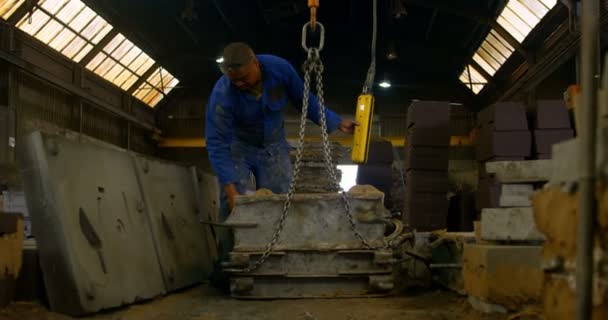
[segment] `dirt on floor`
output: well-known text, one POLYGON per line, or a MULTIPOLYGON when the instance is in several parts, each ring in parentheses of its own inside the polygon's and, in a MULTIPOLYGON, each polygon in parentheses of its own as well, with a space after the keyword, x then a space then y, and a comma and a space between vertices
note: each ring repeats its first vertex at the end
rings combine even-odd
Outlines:
MULTIPOLYGON (((139 304, 107 311, 91 316, 77 319, 98 320, 261 320, 370 320, 416 319, 445 320, 449 319, 486 320, 496 320, 507 319, 507 315, 485 315, 473 310, 463 297, 444 291, 434 291, 403 296, 363 299, 315 299, 262 301, 250 300, 236 300, 222 294, 207 286, 200 286, 139 304)), ((73 318, 50 312, 41 305, 30 303, 16 303, 0 311, 0 320, 16 319, 23 320, 67 320, 73 318)))

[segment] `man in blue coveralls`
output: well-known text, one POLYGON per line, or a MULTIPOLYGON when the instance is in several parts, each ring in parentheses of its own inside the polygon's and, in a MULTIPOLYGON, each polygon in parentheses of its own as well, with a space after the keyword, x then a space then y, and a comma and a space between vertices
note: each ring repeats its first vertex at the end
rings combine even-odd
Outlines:
MULTIPOLYGON (((291 182, 291 165, 289 157, 289 147, 285 139, 284 114, 289 101, 297 107, 301 107, 303 92, 303 82, 290 63, 282 58, 270 55, 255 55, 252 49, 244 43, 233 43, 224 48, 222 68, 225 74, 217 82, 210 96, 206 116, 206 139, 209 158, 227 198, 227 207, 232 209, 235 195, 244 193, 251 173, 255 176, 256 189, 263 188, 269 189, 275 193, 287 193, 291 182)), ((336 130, 352 134, 356 124, 351 120, 342 120, 336 113, 326 109, 327 126, 330 133, 336 130)), ((318 108, 318 99, 311 93, 308 118, 319 125, 318 108)))
MULTIPOLYGON (((206 115, 206 140, 209 157, 223 190, 220 213, 220 220, 225 220, 233 207, 235 196, 244 193, 250 180, 250 172, 255 176, 256 189, 265 188, 277 194, 287 193, 290 187, 292 170, 289 155, 289 147, 285 139, 284 116, 288 102, 301 109, 303 94, 303 82, 293 67, 288 61, 273 55, 255 55, 252 49, 245 43, 232 43, 224 48, 223 55, 222 70, 224 74, 217 82, 209 99, 206 115)), ((343 120, 333 111, 326 109, 328 133, 338 130, 352 135, 356 124, 351 120, 343 120)), ((319 125, 318 109, 319 105, 317 97, 311 93, 307 118, 319 125)), ((220 249, 220 256, 225 256, 232 247, 231 243, 224 243, 220 249)))

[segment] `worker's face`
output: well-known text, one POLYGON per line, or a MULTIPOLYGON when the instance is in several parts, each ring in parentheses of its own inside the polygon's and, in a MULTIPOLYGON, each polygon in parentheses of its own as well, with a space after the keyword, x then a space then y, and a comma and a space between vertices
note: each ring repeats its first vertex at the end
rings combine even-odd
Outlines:
POLYGON ((261 72, 258 60, 254 59, 252 62, 236 70, 230 69, 225 73, 229 79, 238 89, 243 90, 249 90, 255 87, 261 80, 261 72))

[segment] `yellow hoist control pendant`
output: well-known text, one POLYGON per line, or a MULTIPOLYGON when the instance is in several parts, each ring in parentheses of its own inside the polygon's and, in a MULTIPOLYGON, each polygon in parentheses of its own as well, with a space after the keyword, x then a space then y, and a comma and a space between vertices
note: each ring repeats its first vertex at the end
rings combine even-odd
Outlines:
POLYGON ((358 97, 355 119, 359 124, 355 129, 354 133, 351 158, 354 163, 363 164, 367 162, 370 141, 371 137, 372 121, 374 105, 374 97, 370 94, 363 94, 358 97))

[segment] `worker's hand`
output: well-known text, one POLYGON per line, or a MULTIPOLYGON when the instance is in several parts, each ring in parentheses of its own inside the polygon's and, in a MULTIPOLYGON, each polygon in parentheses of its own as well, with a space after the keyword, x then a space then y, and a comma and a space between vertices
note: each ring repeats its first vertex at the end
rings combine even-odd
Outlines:
POLYGON ((360 125, 359 124, 358 122, 348 119, 344 119, 346 120, 342 120, 342 121, 338 127, 338 129, 342 132, 349 134, 353 134, 356 126, 360 125))
POLYGON ((224 191, 227 197, 227 203, 230 210, 233 210, 234 206, 235 196, 239 195, 239 194, 234 184, 228 184, 224 186, 224 191))

